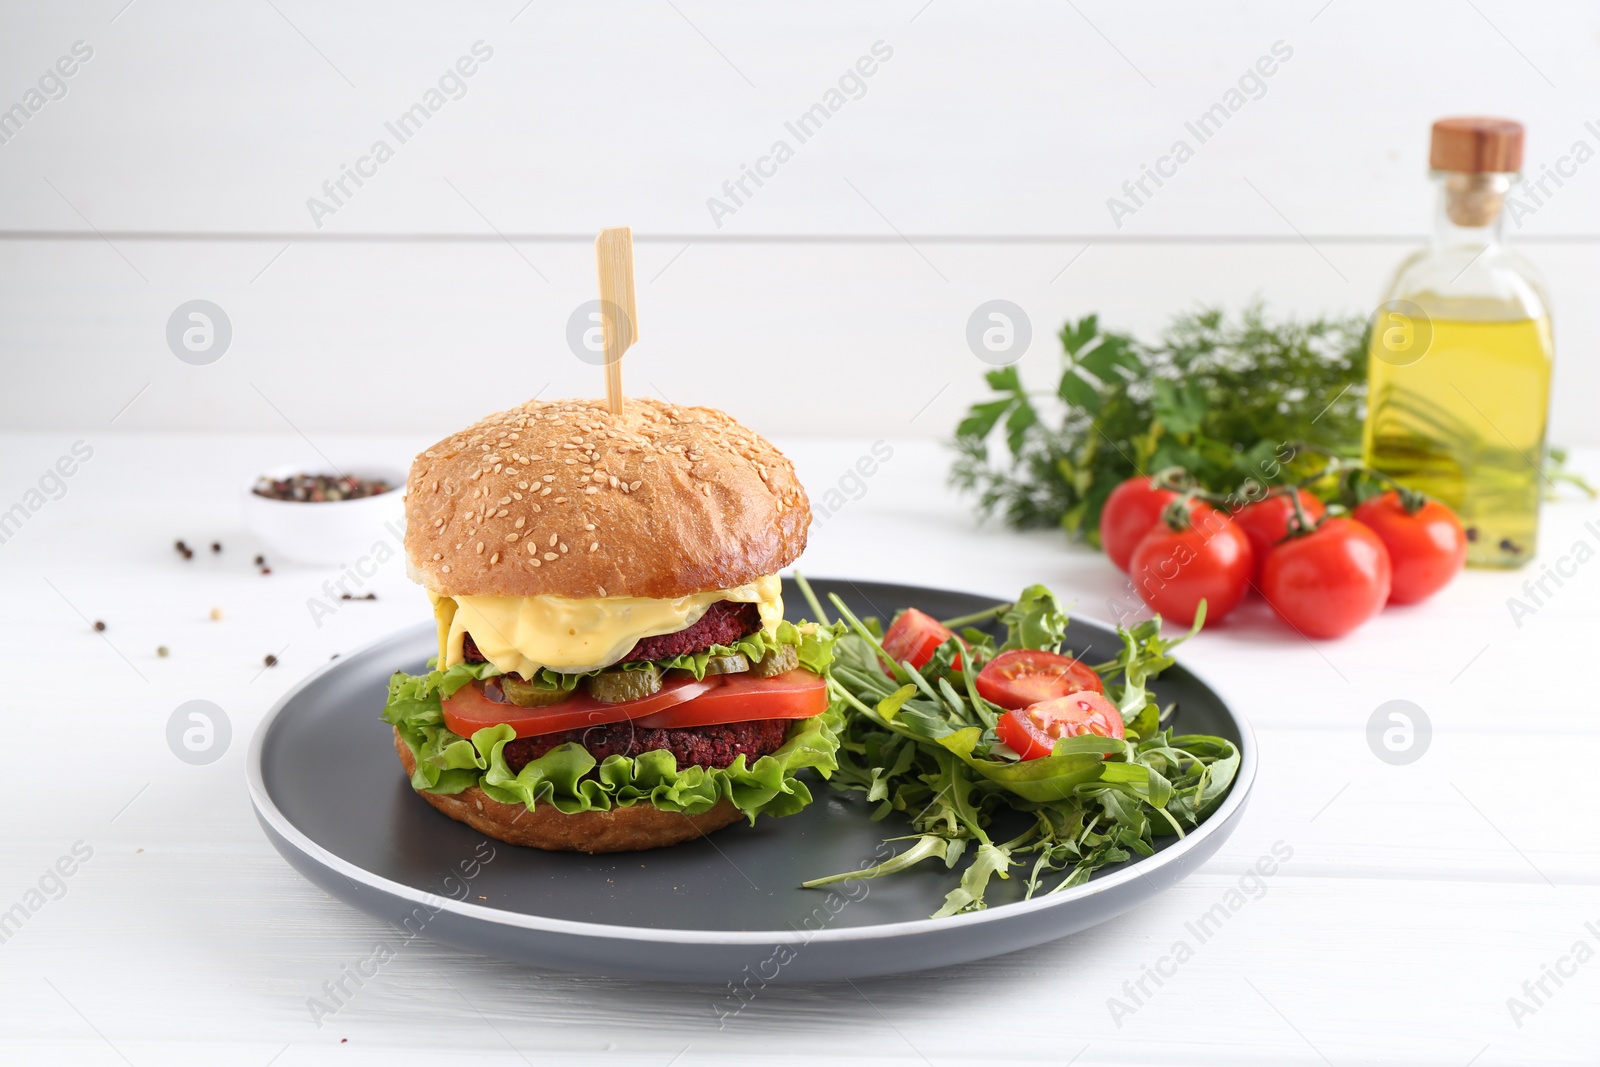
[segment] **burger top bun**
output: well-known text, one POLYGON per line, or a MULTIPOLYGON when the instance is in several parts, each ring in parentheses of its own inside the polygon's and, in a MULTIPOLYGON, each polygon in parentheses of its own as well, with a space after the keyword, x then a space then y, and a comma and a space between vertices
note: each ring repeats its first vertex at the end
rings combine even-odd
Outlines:
POLYGON ((411 465, 407 486, 405 548, 414 573, 428 589, 444 595, 670 598, 738 586, 789 566, 806 547, 810 505, 789 461, 767 441, 715 408, 676 406, 648 399, 629 399, 621 416, 612 416, 603 400, 532 401, 486 418, 423 451, 411 465))

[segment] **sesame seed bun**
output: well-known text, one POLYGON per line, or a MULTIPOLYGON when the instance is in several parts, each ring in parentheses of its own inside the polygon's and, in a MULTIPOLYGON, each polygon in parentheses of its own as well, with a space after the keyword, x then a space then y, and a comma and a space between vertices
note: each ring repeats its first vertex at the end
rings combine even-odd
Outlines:
POLYGON ((629 399, 621 416, 612 416, 601 400, 536 401, 490 416, 427 449, 414 460, 407 483, 405 547, 414 573, 428 589, 447 595, 670 598, 742 585, 790 565, 804 550, 811 509, 789 461, 768 442, 715 408, 675 406, 649 399, 629 399))
MULTIPOLYGON (((694 816, 664 810, 644 802, 625 807, 565 814, 551 804, 541 804, 531 811, 520 804, 505 804, 489 798, 476 784, 456 795, 418 793, 431 805, 454 820, 467 824, 485 835, 510 844, 550 850, 600 853, 642 850, 678 844, 728 826, 743 816, 726 797, 706 812, 694 816)), ((395 746, 406 775, 414 773, 416 763, 413 754, 396 729, 395 746)))

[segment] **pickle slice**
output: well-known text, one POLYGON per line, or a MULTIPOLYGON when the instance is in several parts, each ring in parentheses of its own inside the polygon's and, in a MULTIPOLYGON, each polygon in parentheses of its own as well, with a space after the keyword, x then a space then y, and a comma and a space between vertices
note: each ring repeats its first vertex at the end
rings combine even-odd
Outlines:
POLYGON ((541 707, 553 705, 568 699, 571 695, 571 691, 560 688, 547 688, 525 681, 513 674, 500 675, 500 686, 507 700, 516 705, 523 707, 541 707))
POLYGON ((590 695, 597 700, 607 703, 619 703, 639 699, 657 693, 662 687, 661 673, 653 664, 646 669, 610 670, 588 678, 586 682, 590 695))
POLYGON ((758 661, 751 666, 751 673, 759 677, 772 677, 796 669, 799 665, 798 654, 795 646, 786 644, 773 647, 758 661))
POLYGON ((725 655, 713 655, 708 658, 705 671, 706 675, 721 674, 747 673, 751 668, 750 660, 743 653, 732 653, 725 655))

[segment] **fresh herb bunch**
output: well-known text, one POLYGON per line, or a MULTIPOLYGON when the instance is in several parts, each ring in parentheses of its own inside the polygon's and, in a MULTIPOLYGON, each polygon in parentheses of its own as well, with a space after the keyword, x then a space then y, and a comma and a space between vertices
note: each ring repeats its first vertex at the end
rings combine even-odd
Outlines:
MULTIPOLYGON (((981 908, 992 877, 1009 878, 1013 867, 1025 867, 1026 895, 1054 892, 1082 883, 1102 866, 1153 853, 1156 836, 1181 835, 1202 822, 1225 796, 1239 767, 1240 753, 1234 743, 1216 736, 1173 736, 1146 684, 1173 661, 1169 650, 1185 638, 1162 638, 1159 617, 1119 632, 1124 646, 1116 658, 1095 667, 1126 723, 1126 740, 1087 735, 1059 740, 1050 756, 1023 762, 1000 743, 994 728, 1003 710, 983 699, 975 689, 975 672, 1000 652, 1018 648, 1059 651, 1069 619, 1050 590, 1038 585, 1025 589, 1017 601, 952 624, 997 617, 1007 630, 1004 644, 976 627, 961 631, 965 647, 952 638, 920 669, 894 662, 881 645, 877 621, 858 619, 836 595, 829 598, 849 629, 837 642, 829 689, 846 717, 832 786, 865 794, 878 820, 898 811, 914 826, 909 845, 882 865, 805 882, 808 888, 846 879, 881 877, 935 858, 953 869, 971 849, 972 857, 935 918, 981 908), (991 838, 995 817, 1010 811, 1032 819, 1026 829, 1005 841, 991 838)), ((795 577, 818 619, 828 617, 803 578, 795 577)))
MULTIPOLYGON (((990 371, 985 378, 998 397, 974 404, 956 430, 953 485, 976 494, 983 514, 1000 513, 1008 524, 1020 528, 1058 525, 1098 546, 1099 514, 1108 494, 1125 478, 1174 466, 1186 468, 1203 488, 1229 493, 1251 478, 1265 483, 1279 474, 1273 453, 1285 441, 1306 441, 1351 456, 1359 451, 1366 387, 1366 323, 1359 318, 1268 321, 1258 305, 1232 320, 1217 308, 1178 315, 1155 345, 1142 343, 1129 334, 1102 330, 1094 314, 1064 326, 1060 334, 1065 356, 1053 395, 1026 390, 1015 365, 990 371), (1066 405, 1058 423, 1051 425, 1037 402, 1043 396, 1066 405), (990 439, 998 428, 1004 440, 1005 458, 991 457, 990 439)), ((1293 463, 1282 478, 1294 479, 1293 463)))

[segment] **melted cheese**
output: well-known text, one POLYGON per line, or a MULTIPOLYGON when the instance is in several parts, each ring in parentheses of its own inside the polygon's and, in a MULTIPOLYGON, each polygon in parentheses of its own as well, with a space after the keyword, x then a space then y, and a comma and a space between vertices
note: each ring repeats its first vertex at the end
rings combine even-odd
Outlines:
POLYGON ((572 674, 616 664, 642 638, 677 632, 697 622, 714 602, 725 601, 757 603, 763 629, 772 632, 783 618, 781 580, 775 574, 735 588, 666 599, 622 597, 571 599, 546 595, 527 597, 475 596, 448 597, 429 591, 436 619, 441 669, 463 662, 463 636, 470 632, 479 651, 500 671, 529 677, 541 667, 572 674))

